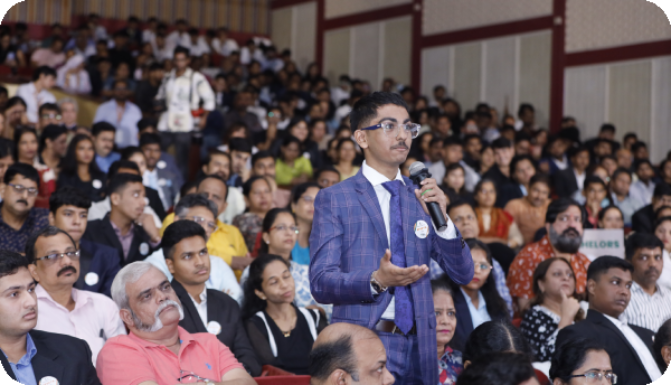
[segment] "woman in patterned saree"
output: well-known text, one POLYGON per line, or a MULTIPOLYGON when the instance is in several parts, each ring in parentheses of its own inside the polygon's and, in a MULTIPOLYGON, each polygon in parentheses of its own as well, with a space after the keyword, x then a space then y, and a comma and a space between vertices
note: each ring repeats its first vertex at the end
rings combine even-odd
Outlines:
POLYGON ((462 354, 461 352, 450 347, 449 344, 454 336, 457 322, 456 312, 453 297, 453 291, 445 275, 431 281, 436 321, 437 344, 439 379, 439 385, 451 385, 456 383, 457 378, 463 369, 462 354))

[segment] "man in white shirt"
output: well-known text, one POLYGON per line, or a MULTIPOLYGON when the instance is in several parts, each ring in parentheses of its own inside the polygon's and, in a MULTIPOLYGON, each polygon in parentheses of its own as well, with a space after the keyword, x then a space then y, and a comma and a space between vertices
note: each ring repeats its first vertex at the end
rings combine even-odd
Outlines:
POLYGON ((655 172, 650 161, 646 159, 638 160, 636 166, 636 175, 638 176, 638 180, 632 183, 629 192, 632 197, 646 205, 651 203, 656 183, 651 179, 655 176, 655 172))
POLYGON ((166 36, 165 41, 167 47, 172 50, 179 46, 186 48, 190 48, 190 40, 188 32, 188 22, 184 19, 180 19, 175 22, 176 29, 172 32, 166 36))
POLYGON ((229 31, 227 27, 222 27, 217 30, 217 35, 212 41, 212 48, 219 54, 224 56, 228 56, 234 51, 239 51, 239 47, 236 41, 228 37, 229 31))
POLYGON ((41 105, 47 103, 56 103, 56 97, 48 91, 55 85, 57 76, 56 72, 53 68, 46 66, 41 66, 34 71, 33 76, 33 81, 22 85, 18 87, 16 95, 22 98, 26 104, 26 112, 29 122, 36 124, 38 121, 38 110, 41 105))
POLYGON ((34 279, 38 282, 36 289, 38 304, 38 321, 36 329, 62 334, 84 339, 91 349, 94 362, 107 339, 119 335, 126 334, 124 325, 120 318, 117 306, 110 298, 102 294, 81 290, 74 288, 80 273, 80 251, 71 237, 64 230, 50 226, 33 235, 27 243, 26 256, 31 262, 29 270, 34 279))
POLYGON ((631 264, 622 258, 610 256, 603 256, 596 259, 590 264, 587 274, 587 288, 589 304, 589 309, 586 319, 560 330, 556 340, 556 346, 560 346, 567 341, 578 338, 592 339, 604 345, 611 359, 613 369, 618 378, 618 383, 627 384, 648 384, 661 377, 661 373, 652 353, 653 331, 622 322, 619 318, 625 311, 631 298, 632 276, 633 268, 631 264))
POLYGON ((139 107, 128 99, 131 92, 128 88, 128 84, 126 80, 119 79, 114 82, 113 98, 106 102, 99 105, 94 118, 94 124, 103 121, 112 125, 116 128, 115 141, 118 148, 124 148, 130 146, 137 146, 138 142, 138 131, 137 124, 142 118, 142 113, 139 107))

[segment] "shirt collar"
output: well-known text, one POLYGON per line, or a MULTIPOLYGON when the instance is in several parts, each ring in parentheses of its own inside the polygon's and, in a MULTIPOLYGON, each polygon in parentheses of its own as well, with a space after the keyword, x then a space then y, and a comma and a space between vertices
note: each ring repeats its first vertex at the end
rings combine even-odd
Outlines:
MULTIPOLYGON (((387 177, 371 167, 367 165, 366 161, 364 160, 361 170, 364 177, 375 187, 381 185, 386 182, 391 181, 387 177)), ((405 181, 403 180, 402 175, 399 168, 397 172, 396 178, 393 180, 400 180, 405 186, 405 181)))
MULTIPOLYGON (((121 236, 121 231, 113 221, 109 220, 109 217, 108 219, 117 237, 123 236, 122 234, 121 236)), ((127 236, 134 233, 133 232, 135 225, 132 221, 130 227, 128 234, 124 235, 127 236)))
MULTIPOLYGON (((645 292, 641 286, 634 281, 632 283, 631 292, 636 292, 640 294, 644 294, 647 296, 651 296, 646 292, 645 292)), ((659 285, 655 284, 655 293, 652 295, 654 296, 659 294, 660 296, 664 297, 664 294, 659 285)))
MULTIPOLYGON (((75 311, 93 300, 86 291, 81 291, 73 287, 71 296, 75 302, 75 311)), ((37 298, 51 302, 51 303, 61 307, 63 306, 53 300, 49 293, 45 290, 43 286, 37 283, 35 291, 37 298)))
MULTIPOLYGON (((33 365, 31 362, 36 354, 37 350, 33 340, 28 332, 26 335, 26 354, 20 358, 20 359, 16 364, 17 366, 21 366, 25 367, 33 365)), ((4 352, 6 358, 8 358, 4 352)))
POLYGON ((476 309, 475 307, 470 296, 460 287, 460 289, 466 300, 470 306, 472 306, 478 311, 483 309, 486 308, 486 302, 482 293, 479 289, 478 294, 478 306, 476 309))
MULTIPOLYGON (((203 291, 199 294, 199 298, 201 302, 200 304, 202 304, 206 302, 207 300, 207 287, 204 287, 203 291)), ((194 301, 194 303, 198 304, 193 297, 189 294, 188 294, 190 298, 194 301)))
POLYGON ((604 313, 601 313, 602 315, 620 329, 621 328, 627 325, 623 322, 604 313))

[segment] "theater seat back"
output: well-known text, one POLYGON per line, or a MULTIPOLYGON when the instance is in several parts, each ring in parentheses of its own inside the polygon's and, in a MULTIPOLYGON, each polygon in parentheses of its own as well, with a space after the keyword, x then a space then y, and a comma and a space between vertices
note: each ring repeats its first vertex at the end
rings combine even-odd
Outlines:
POLYGON ((258 385, 310 385, 310 376, 304 375, 299 376, 293 375, 291 376, 280 376, 258 377, 254 378, 254 379, 258 385))

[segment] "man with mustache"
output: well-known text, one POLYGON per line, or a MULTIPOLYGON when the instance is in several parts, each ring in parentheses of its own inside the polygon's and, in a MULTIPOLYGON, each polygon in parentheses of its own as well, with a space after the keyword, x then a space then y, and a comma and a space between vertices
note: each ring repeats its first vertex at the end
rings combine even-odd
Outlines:
POLYGON ((18 253, 0 249, 0 290, 3 294, 0 298, 0 362, 4 370, 14 380, 26 385, 47 384, 80 384, 93 385, 100 384, 91 360, 91 351, 86 342, 70 336, 35 330, 38 319, 37 297, 35 292, 36 284, 29 271, 29 260, 18 253))
POLYGON ((48 225, 48 209, 34 207, 39 190, 40 177, 37 170, 30 165, 17 162, 7 168, 3 178, 4 183, 0 188, 0 194, 2 198, 0 205, 0 249, 23 253, 26 246, 26 242, 32 232, 42 229, 48 225))
POLYGON ((81 250, 77 249, 76 242, 64 231, 53 226, 49 226, 33 234, 26 245, 26 257, 31 264, 28 266, 30 273, 38 284, 35 289, 38 303, 38 321, 35 329, 72 336, 85 340, 91 350, 94 362, 106 339, 126 333, 113 300, 101 294, 74 288, 79 276, 81 250))
POLYGON ((97 361, 97 371, 100 381, 105 384, 125 384, 130 383, 144 385, 211 382, 222 385, 255 385, 254 381, 235 358, 229 349, 210 333, 199 333, 191 334, 179 326, 179 321, 185 317, 177 295, 164 274, 148 262, 134 262, 124 267, 115 278, 112 288, 112 296, 120 310, 120 316, 130 331, 129 335, 116 337, 109 340, 99 355, 97 361))
POLYGON ((631 264, 622 258, 611 256, 601 256, 593 261, 589 267, 587 274, 587 288, 589 304, 589 309, 585 320, 576 323, 560 330, 556 340, 556 346, 560 346, 569 341, 581 338, 590 339, 603 345, 611 359, 613 371, 618 377, 617 383, 629 385, 643 385, 651 383, 661 377, 661 373, 652 353, 653 335, 652 331, 628 323, 624 320, 619 319, 627 307, 630 301, 633 282, 632 277, 633 268, 631 264))
POLYGON ((631 300, 621 319, 631 324, 649 329, 656 332, 665 320, 671 319, 671 290, 657 284, 664 266, 664 261, 662 255, 664 245, 661 240, 654 235, 643 233, 634 233, 626 239, 626 259, 634 266, 633 277, 634 282, 631 288, 631 300))
POLYGON ((128 97, 131 92, 127 80, 119 79, 114 81, 113 88, 113 98, 99 106, 94 117, 94 123, 102 122, 106 122, 114 126, 116 130, 115 142, 120 149, 129 146, 135 146, 138 144, 137 131, 138 133, 137 125, 142 117, 142 113, 137 105, 128 100, 128 97))
POLYGON ((532 275, 538 264, 546 259, 554 257, 562 257, 570 263, 575 273, 576 283, 576 291, 584 294, 586 285, 586 275, 590 260, 583 254, 578 252, 582 242, 584 213, 579 204, 571 198, 561 198, 551 202, 548 207, 545 218, 545 227, 547 234, 538 242, 525 246, 513 260, 508 273, 508 287, 518 306, 518 310, 522 312, 528 308, 533 296, 532 275))

